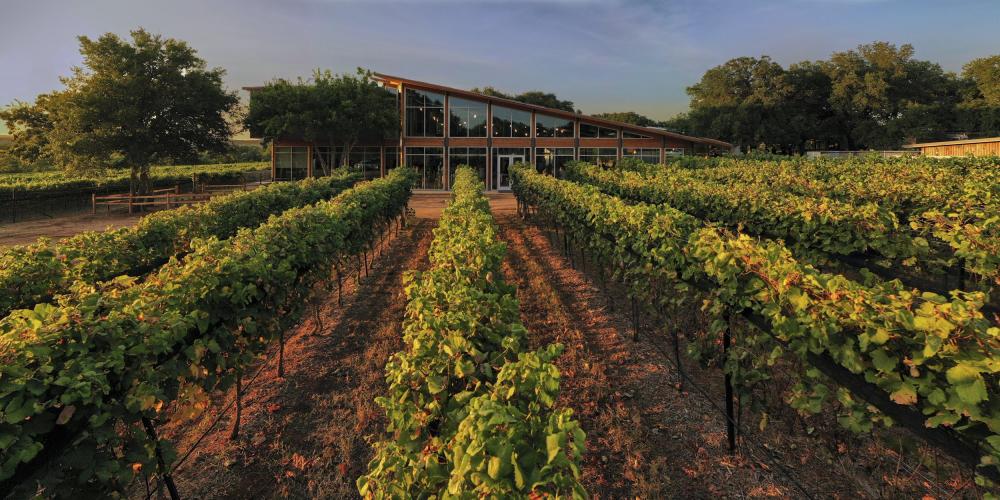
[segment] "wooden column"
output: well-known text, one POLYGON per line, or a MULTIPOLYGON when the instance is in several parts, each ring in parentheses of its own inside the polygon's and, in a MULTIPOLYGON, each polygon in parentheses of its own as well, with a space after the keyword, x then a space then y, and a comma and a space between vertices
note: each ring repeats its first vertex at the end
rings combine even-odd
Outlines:
POLYGON ((271 179, 273 182, 276 178, 276 156, 275 149, 276 151, 275 141, 272 140, 270 146, 271 171, 271 179))
POLYGON ((486 186, 487 190, 492 190, 493 166, 493 156, 492 139, 493 135, 492 120, 492 102, 488 102, 487 105, 486 144, 486 186))
POLYGON ((385 177, 387 172, 385 166, 385 146, 381 144, 380 149, 380 177, 385 177))
POLYGON ((311 178, 314 177, 313 160, 313 151, 315 146, 312 142, 307 145, 307 177, 311 178))

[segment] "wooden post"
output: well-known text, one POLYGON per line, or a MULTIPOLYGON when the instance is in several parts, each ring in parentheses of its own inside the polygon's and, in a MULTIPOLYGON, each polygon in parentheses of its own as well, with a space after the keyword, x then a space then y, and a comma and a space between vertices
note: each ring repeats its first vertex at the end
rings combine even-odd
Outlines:
POLYGON ((92 197, 91 195, 92 203, 92 214, 96 215, 96 192, 92 192, 92 197))
POLYGON ((170 473, 167 470, 161 447, 152 421, 148 417, 143 417, 142 420, 148 438, 154 442, 154 452, 156 457, 158 470, 169 493, 172 500, 179 500, 180 498, 178 491, 170 473))
POLYGON ((237 374, 236 383, 236 415, 233 429, 230 435, 230 440, 234 440, 238 438, 241 420, 242 410, 242 374, 241 372, 237 374))
POLYGON ((284 378, 284 362, 283 358, 284 348, 284 331, 282 328, 279 333, 279 346, 278 367, 277 371, 279 377, 284 378))

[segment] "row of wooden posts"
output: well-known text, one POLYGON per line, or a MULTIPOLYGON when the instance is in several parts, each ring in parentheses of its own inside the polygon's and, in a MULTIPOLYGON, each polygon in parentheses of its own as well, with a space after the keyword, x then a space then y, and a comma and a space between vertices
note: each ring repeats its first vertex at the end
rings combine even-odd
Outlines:
POLYGON ((179 184, 169 188, 154 189, 150 194, 140 195, 127 193, 102 195, 92 194, 92 213, 96 215, 98 206, 105 206, 109 214, 112 207, 127 207, 129 215, 138 207, 158 207, 170 209, 186 205, 202 203, 208 200, 214 195, 239 190, 248 191, 267 183, 263 182, 249 183, 245 182, 240 184, 210 185, 202 186, 199 192, 181 193, 179 184))

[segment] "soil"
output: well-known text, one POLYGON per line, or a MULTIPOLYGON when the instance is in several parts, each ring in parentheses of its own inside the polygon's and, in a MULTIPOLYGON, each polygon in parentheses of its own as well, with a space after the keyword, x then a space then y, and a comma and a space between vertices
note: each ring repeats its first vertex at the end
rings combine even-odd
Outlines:
POLYGON ((34 243, 38 238, 43 237, 58 239, 72 236, 85 231, 99 231, 131 226, 137 223, 143 214, 130 215, 125 212, 113 212, 109 214, 102 213, 94 214, 88 212, 84 214, 61 215, 48 219, 35 219, 12 223, 0 224, 0 247, 34 243))
MULTIPOLYGON (((638 340, 633 337, 631 316, 622 287, 602 282, 591 264, 585 273, 578 254, 572 266, 542 228, 517 216, 513 195, 496 193, 489 198, 509 250, 504 265, 505 279, 518 287, 522 320, 530 331, 533 348, 559 341, 566 347, 558 362, 562 376, 559 405, 571 408, 588 434, 581 478, 593 498, 807 498, 920 498, 977 497, 967 474, 940 475, 870 438, 847 438, 811 420, 822 433, 810 431, 792 411, 776 411, 764 432, 755 429, 760 415, 747 411, 736 454, 728 453, 721 372, 682 359, 684 369, 705 393, 679 381, 671 343, 656 330, 653 318, 641 317, 638 340)), ((385 393, 384 365, 391 354, 403 348, 400 325, 405 307, 401 276, 406 270, 426 268, 432 228, 448 198, 447 193, 416 193, 410 205, 416 215, 400 233, 386 242, 367 277, 347 280, 341 306, 335 292, 317 294, 319 323, 314 309, 286 337, 285 376, 278 378, 273 359, 246 390, 239 438, 230 440, 233 410, 225 411, 235 394, 218 395, 199 419, 166 425, 162 434, 184 455, 221 412, 223 416, 177 472, 175 480, 183 498, 357 498, 356 478, 365 472, 372 453, 369 444, 384 433, 385 418, 373 399, 385 393)), ((693 335, 700 326, 692 320, 678 327, 693 335)))

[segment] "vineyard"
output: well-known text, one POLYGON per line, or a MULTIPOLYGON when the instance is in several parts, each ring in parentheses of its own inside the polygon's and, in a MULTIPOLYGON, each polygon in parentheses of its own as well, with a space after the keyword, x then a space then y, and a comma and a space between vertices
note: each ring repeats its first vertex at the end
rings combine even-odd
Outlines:
MULTIPOLYGON (((15 192, 22 195, 31 196, 50 195, 74 191, 103 191, 101 192, 128 190, 130 175, 128 171, 114 171, 88 175, 72 176, 58 171, 48 172, 10 173, 0 174, 0 192, 10 193, 15 192)), ((172 186, 177 183, 189 182, 195 177, 202 182, 221 182, 239 180, 243 173, 266 169, 270 166, 264 162, 212 165, 155 166, 150 169, 149 179, 151 186, 172 186)))
POLYGON ((666 166, 626 160, 612 170, 576 161, 561 180, 523 164, 511 168, 513 196, 488 193, 472 168, 459 167, 448 195, 412 194, 415 174, 405 167, 367 183, 353 170, 221 196, 201 205, 152 213, 132 227, 7 248, 0 258, 0 498, 118 496, 133 498, 280 497, 455 498, 865 497, 995 498, 1000 475, 1000 171, 995 159, 853 158, 848 160, 683 158, 666 166))

